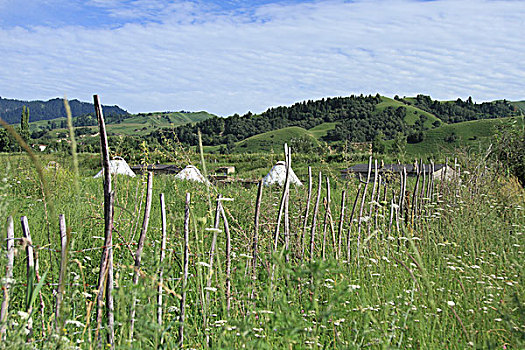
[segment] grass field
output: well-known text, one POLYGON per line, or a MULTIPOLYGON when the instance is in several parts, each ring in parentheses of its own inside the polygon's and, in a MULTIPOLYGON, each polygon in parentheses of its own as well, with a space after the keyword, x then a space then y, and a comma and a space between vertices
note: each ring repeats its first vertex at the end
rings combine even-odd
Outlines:
POLYGON ((252 136, 237 143, 234 149, 234 152, 279 152, 285 143, 289 143, 291 139, 305 138, 318 145, 317 139, 308 131, 299 127, 288 127, 252 136))
MULTIPOLYGON (((313 160, 314 188, 304 232, 307 186, 289 190, 288 226, 282 221, 275 250, 276 227, 283 188, 263 189, 257 239, 258 252, 253 252, 255 207, 257 188, 236 184, 220 187, 177 181, 168 175, 153 177, 153 203, 137 285, 132 284, 133 262, 145 206, 145 178, 113 177, 113 187, 116 194, 114 220, 114 347, 119 348, 178 348, 182 304, 185 310, 184 348, 382 348, 461 349, 470 348, 519 349, 525 346, 523 259, 525 223, 523 190, 513 180, 502 177, 477 159, 462 159, 462 181, 421 185, 408 178, 409 200, 399 203, 399 180, 384 181, 379 194, 372 181, 365 197, 355 201, 358 183, 341 179, 324 159, 313 160), (163 312, 159 323, 157 302, 161 228, 159 193, 166 195, 167 223, 167 243, 164 267, 163 312), (212 240, 217 193, 234 201, 222 201, 231 236, 228 236, 221 218, 212 268, 209 255, 212 240), (330 213, 322 200, 314 223, 314 205, 317 194, 317 172, 321 170, 329 178, 331 192, 330 213), (185 195, 191 193, 189 212, 189 271, 183 288, 185 195), (129 340, 132 302, 137 299, 133 338, 129 340), (339 236, 342 190, 346 191, 346 211, 339 236), (358 206, 350 219, 354 201, 358 206), (414 207, 416 193, 420 202, 414 207), (432 194, 421 189, 433 188, 432 194), (186 296, 184 305, 179 297, 186 296)), ((9 291, 10 301, 5 324, 7 332, 1 348, 97 347, 95 295, 103 242, 103 207, 102 180, 90 177, 98 167, 97 156, 82 157, 78 192, 68 155, 47 155, 44 162, 54 158, 61 165, 44 170, 50 196, 44 199, 41 185, 33 166, 24 155, 0 155, 1 168, 0 217, 14 216, 16 237, 21 237, 20 216, 27 216, 44 284, 27 314, 26 291, 38 293, 38 289, 28 289, 24 246, 17 244, 13 280, 9 291), (59 334, 55 332, 54 304, 60 254, 57 215, 63 213, 71 233, 68 269, 59 334), (34 321, 30 344, 27 340, 28 315, 34 321)), ((241 172, 256 171, 272 164, 272 155, 258 159, 241 153, 223 160, 237 165, 241 172)), ((294 155, 296 164, 308 164, 308 155, 294 155)), ((323 175, 320 198, 327 198, 327 181, 323 175)), ((104 317, 100 331, 104 342, 108 331, 104 317)), ((6 261, 3 253, 0 258, 0 271, 5 272, 6 261)), ((297 172, 307 185, 304 169, 297 172)), ((283 159, 279 151, 273 157, 283 159)))
POLYGON ((492 142, 492 138, 498 126, 510 123, 514 120, 521 125, 523 124, 523 118, 501 118, 497 119, 491 119, 471 121, 446 125, 426 131, 422 142, 414 144, 408 144, 406 149, 407 155, 412 157, 423 156, 427 156, 447 153, 451 154, 458 150, 467 151, 472 150, 477 153, 483 153, 492 142), (455 134, 455 138, 450 137, 455 134))
MULTIPOLYGON (((198 112, 156 112, 144 114, 131 115, 118 124, 108 124, 107 127, 108 132, 120 135, 146 135, 159 128, 164 127, 170 127, 203 121, 209 118, 213 117, 213 115, 203 111, 198 112)), ((67 118, 57 118, 50 120, 44 120, 30 123, 30 130, 37 130, 44 126, 48 125, 48 122, 54 122, 60 125, 67 118)), ((56 139, 56 135, 60 133, 68 133, 67 128, 59 128, 47 132, 56 139)), ((95 133, 99 130, 97 126, 89 126, 95 133)))
POLYGON ((433 127, 432 123, 438 120, 441 122, 441 120, 432 114, 413 106, 407 105, 399 101, 381 96, 382 102, 377 105, 376 108, 377 111, 381 111, 388 107, 398 108, 402 107, 406 108, 406 115, 405 120, 408 125, 414 125, 417 120, 418 120, 420 115, 424 115, 428 117, 424 124, 425 127, 429 129, 433 127))
POLYGON ((333 122, 329 123, 324 123, 317 126, 308 130, 309 133, 319 140, 320 140, 325 136, 327 135, 328 131, 335 129, 335 128, 337 124, 336 122, 333 122))

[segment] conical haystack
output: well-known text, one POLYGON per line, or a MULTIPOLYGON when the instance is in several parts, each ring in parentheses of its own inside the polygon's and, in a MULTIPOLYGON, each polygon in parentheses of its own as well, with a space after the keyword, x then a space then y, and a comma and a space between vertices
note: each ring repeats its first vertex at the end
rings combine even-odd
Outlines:
MULTIPOLYGON (((263 178, 263 185, 268 186, 276 184, 282 186, 284 185, 286 178, 286 165, 284 161, 279 161, 272 168, 268 174, 263 178)), ((290 168, 289 180, 290 184, 298 186, 302 186, 302 184, 294 172, 292 168, 290 168)))
POLYGON ((177 179, 193 181, 204 183, 208 182, 208 181, 195 166, 191 165, 188 165, 175 176, 177 179))
MULTIPOLYGON (((132 177, 136 176, 127 163, 123 158, 119 157, 116 157, 112 160, 110 160, 110 174, 117 174, 124 175, 132 177)), ((103 176, 103 170, 102 170, 93 177, 96 178, 103 176)))

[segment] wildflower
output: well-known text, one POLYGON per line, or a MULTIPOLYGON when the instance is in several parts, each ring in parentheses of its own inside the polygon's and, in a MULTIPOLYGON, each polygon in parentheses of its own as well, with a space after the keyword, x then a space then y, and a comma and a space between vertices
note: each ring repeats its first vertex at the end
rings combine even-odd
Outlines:
POLYGON ((18 311, 18 315, 23 319, 24 319, 24 320, 29 318, 29 314, 26 312, 22 311, 18 311))
POLYGON ((215 292, 217 291, 217 288, 213 287, 204 287, 205 290, 215 292))
POLYGON ((198 262, 197 264, 201 266, 208 267, 208 268, 211 267, 210 264, 209 264, 205 262, 198 262))
POLYGON ((455 306, 455 302, 453 301, 447 301, 448 306, 453 307, 455 306))
POLYGON ((260 310, 259 313, 264 314, 274 314, 274 312, 269 310, 260 310))
POLYGON ((352 290, 360 289, 362 287, 359 285, 349 285, 348 287, 352 290))
POLYGON ((86 326, 82 323, 76 320, 66 320, 66 324, 72 324, 77 327, 80 328, 82 328, 86 326))

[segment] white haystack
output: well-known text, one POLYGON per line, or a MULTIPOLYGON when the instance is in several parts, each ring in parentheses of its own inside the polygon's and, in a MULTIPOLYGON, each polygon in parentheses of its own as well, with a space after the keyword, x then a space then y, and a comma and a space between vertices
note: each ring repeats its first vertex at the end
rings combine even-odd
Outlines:
MULTIPOLYGON (((112 161, 111 159, 109 164, 110 168, 110 174, 115 174, 124 175, 132 177, 136 176, 127 163, 123 158, 119 157, 115 157, 112 161)), ((96 178, 103 176, 103 170, 102 170, 93 177, 96 178)))
MULTIPOLYGON (((284 161, 279 161, 272 168, 268 174, 263 178, 263 185, 268 186, 275 184, 282 186, 284 185, 286 178, 286 165, 284 161)), ((293 184, 297 186, 302 186, 302 184, 292 169, 290 167, 290 171, 289 178, 290 184, 293 184)))
POLYGON ((174 177, 178 179, 193 181, 204 183, 208 182, 207 180, 200 172, 196 167, 192 165, 188 165, 174 177))

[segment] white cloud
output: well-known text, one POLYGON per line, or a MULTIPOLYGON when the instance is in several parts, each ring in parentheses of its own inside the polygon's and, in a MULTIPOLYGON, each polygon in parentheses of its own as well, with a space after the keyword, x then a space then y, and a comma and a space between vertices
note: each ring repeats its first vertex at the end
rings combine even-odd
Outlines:
MULTIPOLYGON (((328 96, 381 92, 390 96, 424 93, 443 99, 472 96, 475 100, 508 99, 525 99, 525 46, 523 42, 525 6, 523 2, 482 0, 417 2, 408 0, 343 2, 327 1, 290 5, 264 5, 253 11, 227 13, 197 6, 193 3, 165 3, 138 0, 133 2, 136 6, 107 7, 114 16, 150 16, 159 14, 159 23, 129 23, 116 28, 97 29, 74 26, 59 28, 44 27, 0 29, 0 40, 2 44, 0 74, 2 81, 0 95, 13 98, 40 99, 64 95, 90 101, 92 93, 99 93, 104 104, 118 104, 133 111, 174 110, 206 110, 223 115, 251 111, 260 112, 268 107, 328 96)), ((91 5, 100 5, 98 0, 92 0, 91 5)))

